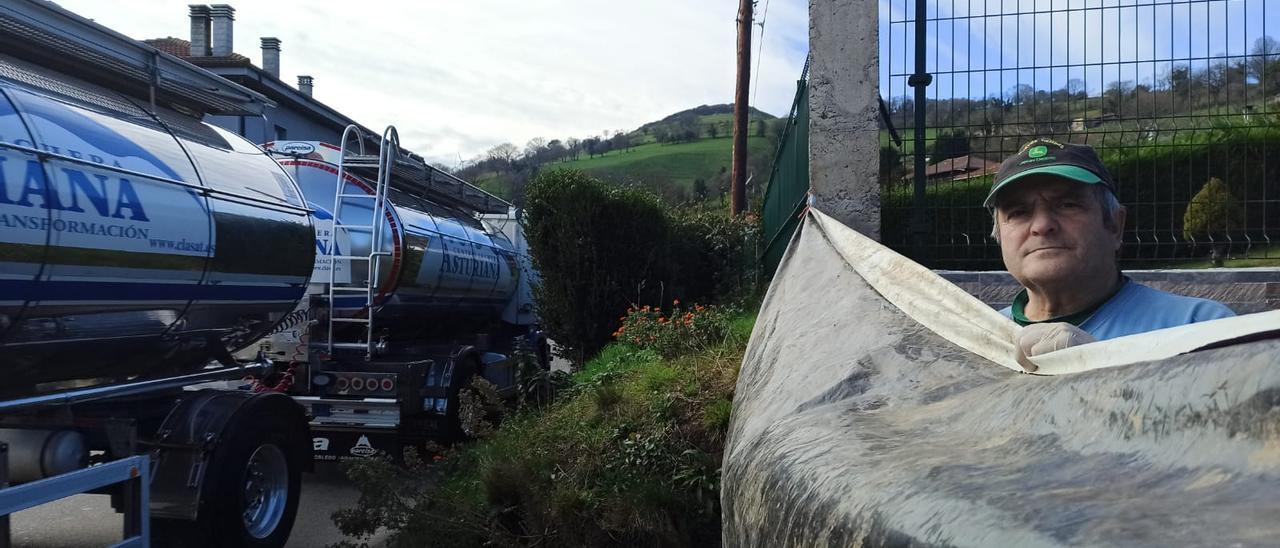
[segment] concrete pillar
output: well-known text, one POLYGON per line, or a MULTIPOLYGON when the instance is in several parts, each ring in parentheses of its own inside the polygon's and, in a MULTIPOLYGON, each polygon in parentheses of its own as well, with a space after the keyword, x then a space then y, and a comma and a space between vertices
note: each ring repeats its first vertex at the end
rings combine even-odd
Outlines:
POLYGON ((307 96, 312 96, 313 90, 313 76, 301 75, 298 78, 298 88, 300 92, 307 96))
POLYGON ((190 49, 189 56, 194 57, 209 56, 210 14, 208 5, 189 5, 190 27, 190 49))
POLYGON ((261 37, 262 61, 262 69, 272 76, 279 78, 280 74, 280 64, 281 42, 278 38, 270 37, 261 37))
POLYGON ((880 235, 879 140, 879 103, 878 0, 810 0, 809 141, 810 185, 816 207, 865 235, 878 240, 880 235))
POLYGON ((211 42, 210 47, 213 56, 230 56, 233 51, 233 33, 234 7, 224 4, 210 5, 211 32, 210 37, 211 42))

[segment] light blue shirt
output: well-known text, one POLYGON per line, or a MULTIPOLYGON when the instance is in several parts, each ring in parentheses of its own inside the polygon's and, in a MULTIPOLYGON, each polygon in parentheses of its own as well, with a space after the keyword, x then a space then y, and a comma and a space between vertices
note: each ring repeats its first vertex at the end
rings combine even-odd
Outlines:
MULTIPOLYGON (((1077 326, 1100 341, 1133 334, 1233 316, 1234 312, 1223 304, 1212 300, 1176 295, 1151 288, 1126 278, 1122 288, 1090 316, 1077 326)), ((1000 310, 1003 315, 1012 319, 1012 306, 1000 310)))

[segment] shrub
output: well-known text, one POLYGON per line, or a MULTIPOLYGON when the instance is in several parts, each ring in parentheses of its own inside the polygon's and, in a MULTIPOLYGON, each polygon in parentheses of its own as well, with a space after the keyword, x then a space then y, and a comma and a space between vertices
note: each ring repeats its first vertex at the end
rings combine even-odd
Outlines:
POLYGON ((1227 244, 1231 231, 1241 228, 1243 214, 1239 202, 1233 197, 1229 188, 1220 178, 1212 177, 1204 185, 1187 206, 1183 220, 1183 234, 1188 240, 1213 242, 1211 249, 1211 258, 1215 266, 1222 266, 1227 244))
POLYGON ((655 198, 637 190, 607 185, 578 171, 559 169, 540 174, 529 187, 524 224, 532 258, 542 280, 534 292, 540 317, 549 334, 565 349, 567 356, 579 363, 598 352, 608 341, 612 320, 629 302, 627 297, 644 281, 659 278, 658 256, 668 230, 665 213, 655 198))
POLYGON ((1183 224, 1184 236, 1191 240, 1219 237, 1241 226, 1241 209, 1237 200, 1233 197, 1229 188, 1220 178, 1212 177, 1203 186, 1188 205, 1184 214, 1183 224))
POLYGON ((501 422, 504 409, 503 400, 498 393, 495 385, 480 376, 475 376, 469 386, 461 390, 459 394, 459 417, 462 432, 468 437, 477 438, 489 437, 496 429, 496 425, 501 422))
POLYGON ((612 186, 575 170, 558 170, 542 173, 530 186, 524 223, 532 257, 542 280, 534 294, 544 327, 565 351, 565 356, 581 365, 610 341, 616 317, 634 303, 655 305, 671 298, 707 302, 749 295, 755 288, 755 247, 758 234, 756 222, 707 211, 667 212, 652 195, 636 189, 612 186))
POLYGON ((964 130, 957 129, 953 132, 949 132, 943 131, 938 134, 934 143, 929 147, 933 163, 946 159, 964 156, 970 153, 970 146, 968 136, 964 130))
POLYGON ((618 341, 644 349, 651 349, 665 357, 672 357, 691 352, 703 350, 724 342, 729 332, 733 310, 722 306, 711 306, 695 305, 688 309, 682 309, 677 299, 669 312, 669 316, 659 309, 647 305, 629 308, 626 315, 620 317, 621 325, 613 335, 618 341))
POLYGON ((756 249, 760 236, 759 224, 751 217, 731 217, 719 211, 685 209, 671 215, 668 248, 664 263, 670 290, 665 296, 688 301, 726 302, 749 295, 755 290, 756 249))
MULTIPOLYGON (((1256 115, 1249 128, 1233 127, 1199 128, 1193 131, 1161 133, 1173 137, 1133 145, 1108 141, 1097 150, 1117 184, 1119 201, 1129 207, 1125 230, 1131 233, 1176 236, 1184 235, 1184 204, 1190 204, 1197 189, 1194 183, 1216 177, 1230 182, 1231 194, 1249 207, 1241 207, 1239 233, 1256 241, 1267 241, 1263 227, 1280 226, 1280 207, 1258 207, 1253 205, 1276 194, 1276 181, 1280 181, 1280 148, 1273 145, 1280 137, 1280 116, 1256 115)), ((926 195, 926 214, 930 229, 927 242, 930 257, 913 257, 934 268, 1003 269, 998 247, 985 236, 991 231, 991 218, 981 205, 991 185, 991 176, 931 184, 926 195)), ((912 187, 896 179, 882 185, 881 241, 898 251, 910 249, 912 187)), ((1121 250, 1122 260, 1140 260, 1186 258, 1196 255, 1192 245, 1125 245, 1121 250)), ((1005 137, 1003 142, 990 143, 978 150, 1016 149, 1022 138, 1005 137)), ((987 156, 996 162, 1004 158, 987 156)))

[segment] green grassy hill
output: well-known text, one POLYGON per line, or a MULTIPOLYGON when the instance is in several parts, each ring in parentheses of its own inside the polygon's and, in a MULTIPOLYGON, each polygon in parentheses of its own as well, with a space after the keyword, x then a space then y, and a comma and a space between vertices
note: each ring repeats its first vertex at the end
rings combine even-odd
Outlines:
MULTIPOLYGON (((690 190, 695 179, 704 179, 714 192, 714 182, 721 172, 731 170, 732 150, 732 137, 720 137, 714 139, 706 138, 687 143, 669 144, 648 143, 623 151, 613 151, 596 157, 560 162, 546 166, 550 168, 569 168, 581 170, 611 180, 619 179, 647 183, 667 183, 682 186, 690 190)), ((748 157, 772 156, 771 142, 767 138, 751 136, 748 140, 748 157)), ((759 178, 769 174, 757 174, 759 178)))
MULTIPOLYGON (((660 120, 646 124, 628 133, 629 148, 590 156, 584 151, 575 159, 560 160, 535 166, 537 170, 564 168, 581 170, 612 183, 642 186, 675 203, 686 203, 697 199, 695 180, 704 180, 708 200, 719 198, 719 188, 726 185, 731 170, 733 121, 732 104, 700 106, 670 115, 660 120)), ((787 121, 752 108, 748 125, 748 170, 761 185, 767 180, 776 145, 773 140, 787 121)), ((502 198, 516 202, 534 169, 520 171, 494 170, 488 165, 463 171, 460 175, 475 185, 502 198)))
MULTIPOLYGON (((628 134, 634 143, 655 142, 655 135, 664 132, 678 131, 690 126, 696 131, 699 137, 711 137, 710 128, 715 127, 717 137, 727 137, 732 135, 733 104, 721 104, 719 105, 704 105, 676 113, 657 121, 645 124, 628 134)), ((774 116, 754 108, 750 108, 748 114, 749 121, 748 128, 749 133, 754 135, 757 129, 756 125, 757 121, 764 121, 768 124, 776 124, 778 119, 774 116)))

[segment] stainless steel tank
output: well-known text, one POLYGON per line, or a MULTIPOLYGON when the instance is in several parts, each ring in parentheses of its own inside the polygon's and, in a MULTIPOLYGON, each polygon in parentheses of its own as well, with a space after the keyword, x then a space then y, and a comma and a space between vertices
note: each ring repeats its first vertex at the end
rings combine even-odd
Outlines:
POLYGON ((110 91, 0 57, 0 201, 0 397, 43 390, 39 383, 101 382, 185 373, 258 339, 295 306, 305 291, 315 254, 312 222, 297 186, 274 161, 241 137, 161 107, 155 114, 110 91))
MULTIPOLYGON (((505 313, 520 286, 522 274, 520 255, 506 235, 468 213, 393 188, 388 191, 389 206, 382 220, 383 250, 390 250, 391 256, 381 261, 376 304, 380 326, 402 321, 419 323, 448 316, 453 321, 501 318, 514 325, 534 322, 531 313, 518 317, 505 313)), ((288 151, 288 155, 276 156, 281 166, 297 181, 309 206, 315 211, 317 256, 312 282, 321 285, 329 282, 328 248, 336 245, 335 255, 366 256, 371 248, 371 233, 366 230, 344 230, 341 225, 370 225, 373 200, 352 198, 344 200, 336 230, 332 212, 337 184, 339 149, 324 143, 292 141, 267 144, 267 150, 288 151)), ((363 284, 369 273, 365 262, 338 259, 333 277, 340 284, 363 284)), ((371 182, 347 173, 342 193, 372 195, 374 190, 371 182)), ((366 295, 339 297, 338 306, 358 306, 366 302, 366 295)))

